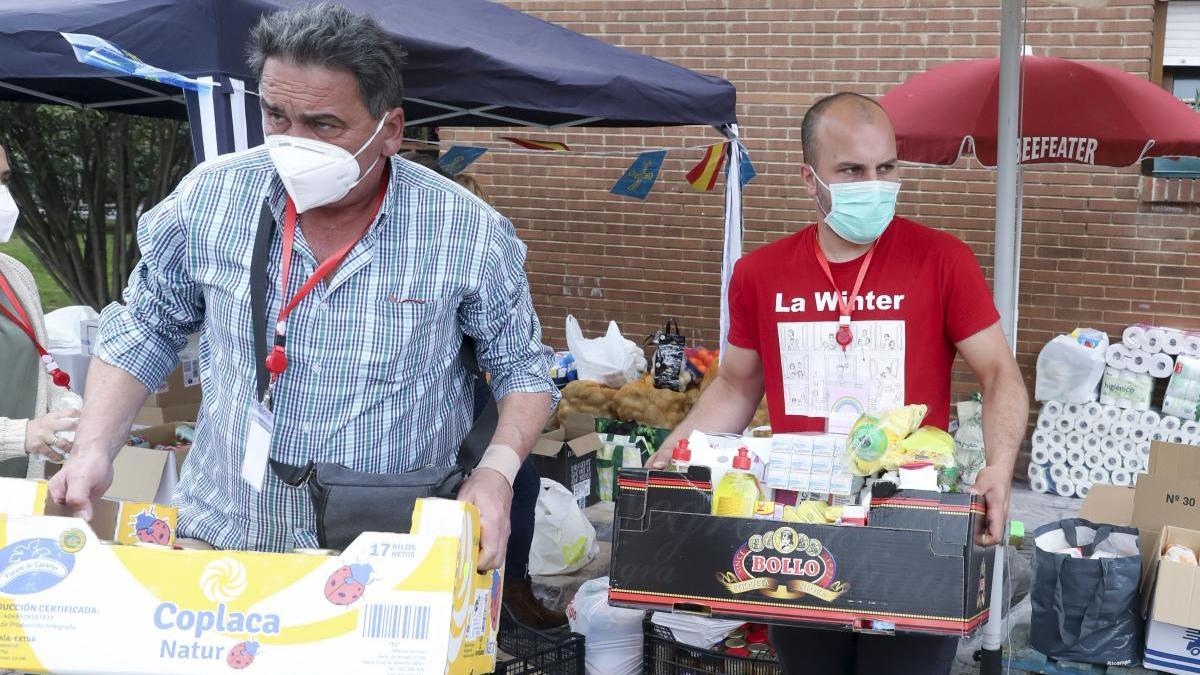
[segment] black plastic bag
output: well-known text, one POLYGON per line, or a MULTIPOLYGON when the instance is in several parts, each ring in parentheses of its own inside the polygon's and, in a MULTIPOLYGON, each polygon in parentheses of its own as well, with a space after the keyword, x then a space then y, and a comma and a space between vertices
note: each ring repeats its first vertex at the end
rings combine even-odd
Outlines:
POLYGON ((1034 648, 1049 657, 1087 663, 1113 665, 1139 665, 1143 647, 1143 629, 1138 591, 1141 567, 1137 529, 1095 523, 1082 519, 1067 519, 1043 526, 1035 531, 1034 577, 1032 591, 1031 643, 1034 648), (1073 557, 1072 548, 1082 557, 1073 557))
POLYGON ((685 357, 685 338, 679 331, 678 326, 674 319, 668 319, 663 331, 659 331, 652 338, 655 348, 652 364, 653 381, 655 388, 682 391, 686 388, 686 384, 682 380, 685 357))

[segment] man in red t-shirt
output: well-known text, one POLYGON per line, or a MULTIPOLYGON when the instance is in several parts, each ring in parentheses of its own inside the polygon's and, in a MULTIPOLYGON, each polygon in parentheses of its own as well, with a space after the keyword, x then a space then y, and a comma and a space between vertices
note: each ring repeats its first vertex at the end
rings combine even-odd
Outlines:
MULTIPOLYGON (((952 365, 959 352, 982 384, 987 462, 973 488, 987 503, 987 526, 978 543, 989 546, 1003 540, 1014 461, 1027 424, 1028 398, 1018 367, 1002 331, 988 286, 970 249, 954 237, 894 215, 899 183, 894 129, 882 108, 868 97, 845 93, 821 99, 802 120, 805 184, 823 216, 821 221, 745 256, 736 265, 729 289, 731 326, 719 373, 686 420, 668 438, 649 466, 664 468, 676 441, 695 431, 740 433, 750 421, 765 391, 773 432, 826 431, 826 423, 851 423, 861 405, 880 412, 912 402, 929 406, 925 423, 946 429, 949 419, 952 365)), ((771 638, 787 673, 925 675, 949 673, 958 641, 953 638, 914 636, 885 637, 776 626, 771 638)))

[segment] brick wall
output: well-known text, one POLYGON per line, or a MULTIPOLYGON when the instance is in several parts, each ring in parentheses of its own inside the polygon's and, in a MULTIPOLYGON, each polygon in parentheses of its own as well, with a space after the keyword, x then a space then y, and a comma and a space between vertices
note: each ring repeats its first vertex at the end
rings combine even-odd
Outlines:
MULTIPOLYGON (((998 52, 999 0, 823 0, 803 3, 778 0, 507 0, 508 5, 611 43, 729 79, 738 89, 738 118, 759 175, 745 192, 746 247, 748 251, 811 223, 816 214, 795 169, 801 161, 800 118, 815 99, 843 89, 877 96, 911 75, 951 60, 995 56, 998 52)), ((630 159, 489 154, 474 169, 530 246, 528 270, 548 342, 562 349, 564 315, 573 311, 588 332, 600 331, 607 319, 617 319, 626 335, 638 341, 670 315, 678 317, 686 333, 709 346, 717 342, 723 195, 694 193, 682 177, 702 152, 669 155, 657 185, 644 204, 607 193, 630 159)), ((1018 356, 1031 388, 1037 351, 1052 336, 1081 324, 1114 332, 1136 320, 1200 329, 1200 282, 1187 272, 1200 259, 1199 186, 1140 178, 1138 169, 1053 168, 1026 171, 1018 356)), ((1030 1, 1026 40, 1036 54, 1100 61, 1146 77, 1150 69, 1154 0, 1111 0, 1107 8, 1091 10, 1030 1)), ((952 168, 904 168, 901 213, 959 236, 973 247, 990 280, 995 172, 965 159, 952 168)), ((694 145, 719 140, 713 130, 689 128, 622 132, 571 131, 533 136, 564 139, 573 145, 609 148, 694 145)), ((491 140, 499 133, 458 131, 445 137, 460 140, 491 140)), ((955 376, 958 393, 970 391, 972 377, 960 369, 955 376)))

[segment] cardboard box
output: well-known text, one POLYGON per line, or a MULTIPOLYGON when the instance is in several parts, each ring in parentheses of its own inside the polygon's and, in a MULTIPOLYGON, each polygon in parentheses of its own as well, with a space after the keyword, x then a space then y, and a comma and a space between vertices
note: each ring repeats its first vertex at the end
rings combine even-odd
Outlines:
POLYGON ((1200 567, 1167 561, 1158 561, 1158 557, 1172 544, 1182 545, 1200 552, 1200 531, 1168 526, 1164 527, 1154 550, 1156 563, 1147 586, 1150 590, 1144 596, 1149 605, 1144 666, 1165 672, 1189 675, 1200 672, 1200 567))
POLYGON ((1136 487, 1118 487, 1100 484, 1095 484, 1080 508, 1080 517, 1094 522, 1138 527, 1143 563, 1143 582, 1149 578, 1153 562, 1157 559, 1154 550, 1162 530, 1167 525, 1200 531, 1200 460, 1200 447, 1154 441, 1151 445, 1149 473, 1139 475, 1136 487))
POLYGON ((180 364, 157 390, 148 397, 144 405, 148 407, 168 408, 188 403, 197 403, 201 400, 202 390, 200 378, 199 358, 181 358, 180 364))
POLYGON ((563 485, 573 492, 581 508, 594 504, 598 499, 595 453, 604 445, 596 430, 593 416, 579 413, 569 413, 560 428, 542 434, 532 449, 531 455, 542 477, 549 478, 563 485))
MULTIPOLYGON (((124 544, 144 543, 165 546, 174 545, 178 523, 178 513, 176 508, 153 503, 125 501, 104 497, 95 504, 90 524, 93 531, 103 540, 124 544)), ((9 478, 0 478, 0 514, 72 516, 67 506, 57 504, 49 498, 47 481, 9 478)))
MULTIPOLYGON (((184 451, 166 451, 125 445, 118 453, 114 460, 114 473, 113 482, 103 497, 134 502, 170 504, 181 469, 188 453, 184 451)), ((151 446, 176 444, 175 430, 178 421, 142 429, 137 431, 151 446)), ((46 463, 46 478, 50 478, 60 470, 63 465, 46 463)))
POLYGON ((781 624, 822 626, 870 632, 905 632, 964 636, 972 633, 987 620, 994 549, 975 546, 973 535, 982 526, 983 506, 976 495, 903 490, 872 505, 869 527, 845 527, 710 516, 711 476, 705 467, 692 467, 688 474, 634 469, 621 470, 621 498, 616 512, 609 604, 645 609, 699 613, 718 617, 781 624))
POLYGON ((161 425, 174 420, 197 420, 202 401, 198 401, 165 407, 160 407, 147 405, 140 409, 134 420, 134 424, 152 426, 161 425))
POLYGON ((0 666, 23 672, 88 673, 211 673, 251 667, 254 673, 318 672, 393 675, 484 673, 494 670, 501 572, 476 573, 480 521, 475 506, 452 500, 424 499, 416 503, 413 534, 364 533, 340 556, 191 550, 103 544, 88 523, 75 518, 8 514, 0 516, 0 666))

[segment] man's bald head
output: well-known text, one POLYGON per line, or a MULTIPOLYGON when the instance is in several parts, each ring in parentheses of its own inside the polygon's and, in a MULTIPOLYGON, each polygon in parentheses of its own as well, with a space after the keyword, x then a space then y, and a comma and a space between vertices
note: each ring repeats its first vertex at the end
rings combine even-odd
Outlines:
POLYGON ((817 101, 806 113, 802 121, 801 134, 802 147, 805 163, 815 167, 820 149, 821 128, 826 121, 848 126, 871 126, 884 127, 894 136, 890 120, 881 106, 871 98, 855 93, 843 92, 828 96, 817 101))

